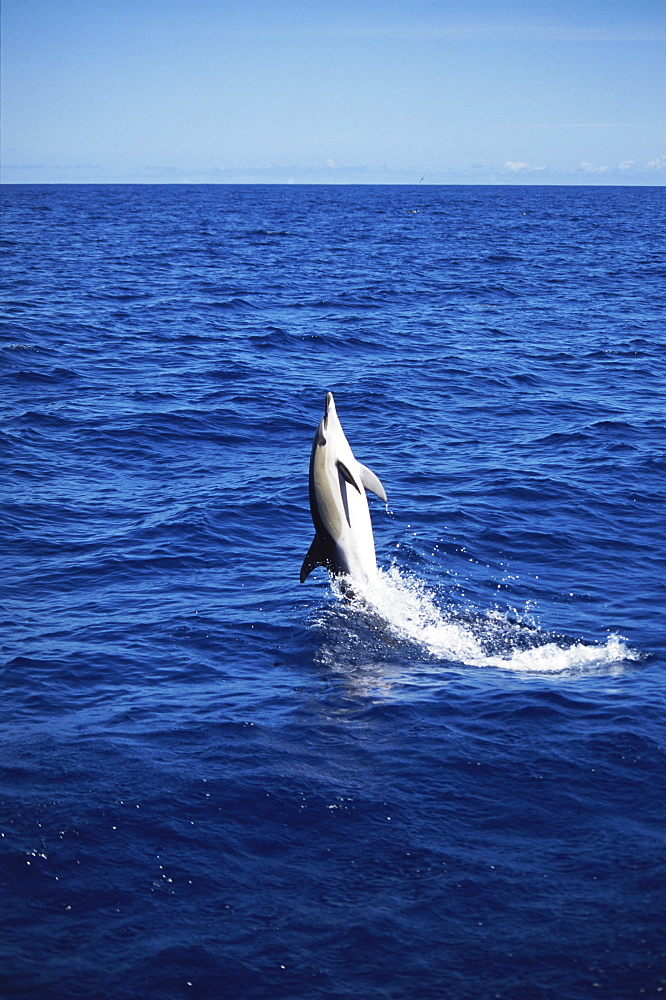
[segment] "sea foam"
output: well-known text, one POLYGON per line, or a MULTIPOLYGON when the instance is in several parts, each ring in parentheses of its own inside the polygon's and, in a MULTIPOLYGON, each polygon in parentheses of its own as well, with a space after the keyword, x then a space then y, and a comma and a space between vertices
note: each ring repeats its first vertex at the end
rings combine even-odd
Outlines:
POLYGON ((487 611, 441 607, 434 592, 420 579, 405 574, 395 565, 385 571, 380 569, 376 577, 361 588, 356 585, 352 591, 342 583, 333 581, 333 591, 339 599, 348 601, 357 611, 379 617, 398 638, 419 645, 427 654, 441 660, 460 662, 468 666, 493 668, 525 673, 613 672, 641 657, 619 635, 611 634, 604 643, 571 640, 545 631, 530 618, 494 609, 487 611))

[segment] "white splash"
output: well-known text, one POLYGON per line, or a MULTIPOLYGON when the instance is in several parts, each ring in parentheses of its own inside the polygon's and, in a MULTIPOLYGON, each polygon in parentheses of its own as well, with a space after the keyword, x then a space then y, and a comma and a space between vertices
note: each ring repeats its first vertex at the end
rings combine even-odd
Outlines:
POLYGON ((532 623, 527 625, 495 610, 484 615, 442 610, 437 604, 435 596, 420 580, 403 577, 396 566, 385 572, 380 570, 376 578, 359 591, 357 587, 351 597, 346 587, 334 583, 333 588, 337 596, 348 601, 358 610, 378 616, 399 638, 419 645, 429 654, 439 659, 461 662, 469 666, 488 667, 526 673, 551 673, 597 671, 611 672, 624 662, 640 660, 640 655, 629 648, 623 639, 613 634, 604 644, 578 642, 568 643, 562 639, 555 640, 532 623))

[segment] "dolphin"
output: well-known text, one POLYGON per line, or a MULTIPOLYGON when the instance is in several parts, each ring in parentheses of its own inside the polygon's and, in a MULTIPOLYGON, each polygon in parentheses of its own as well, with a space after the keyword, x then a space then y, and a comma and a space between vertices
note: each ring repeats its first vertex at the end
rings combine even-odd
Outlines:
POLYGON ((370 515, 365 490, 369 490, 386 503, 386 493, 378 477, 368 468, 357 461, 346 438, 338 417, 332 392, 326 394, 325 413, 314 435, 309 468, 309 494, 311 514, 315 528, 315 537, 304 559, 300 573, 300 582, 304 581, 313 569, 321 564, 335 576, 346 576, 359 583, 366 583, 377 574, 376 556, 370 515))

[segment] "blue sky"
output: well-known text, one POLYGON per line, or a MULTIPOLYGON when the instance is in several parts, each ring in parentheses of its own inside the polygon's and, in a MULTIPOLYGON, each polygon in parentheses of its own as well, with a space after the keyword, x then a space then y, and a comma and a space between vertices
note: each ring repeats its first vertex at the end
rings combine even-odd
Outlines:
POLYGON ((252 182, 485 183, 663 184, 666 180, 666 0, 2 0, 2 179, 8 182, 252 182))

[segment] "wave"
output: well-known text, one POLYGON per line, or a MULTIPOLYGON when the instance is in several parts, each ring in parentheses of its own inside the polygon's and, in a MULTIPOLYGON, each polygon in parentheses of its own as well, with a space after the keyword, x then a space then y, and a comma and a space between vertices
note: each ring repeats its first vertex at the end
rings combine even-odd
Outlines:
POLYGON ((350 591, 344 580, 333 580, 332 587, 334 595, 352 611, 381 621, 396 638, 417 646, 428 658, 483 668, 492 668, 526 674, 614 673, 643 658, 618 635, 610 635, 604 644, 576 640, 546 632, 529 617, 493 609, 488 611, 440 607, 435 594, 421 580, 403 574, 395 564, 387 571, 379 570, 378 576, 361 590, 350 591))

